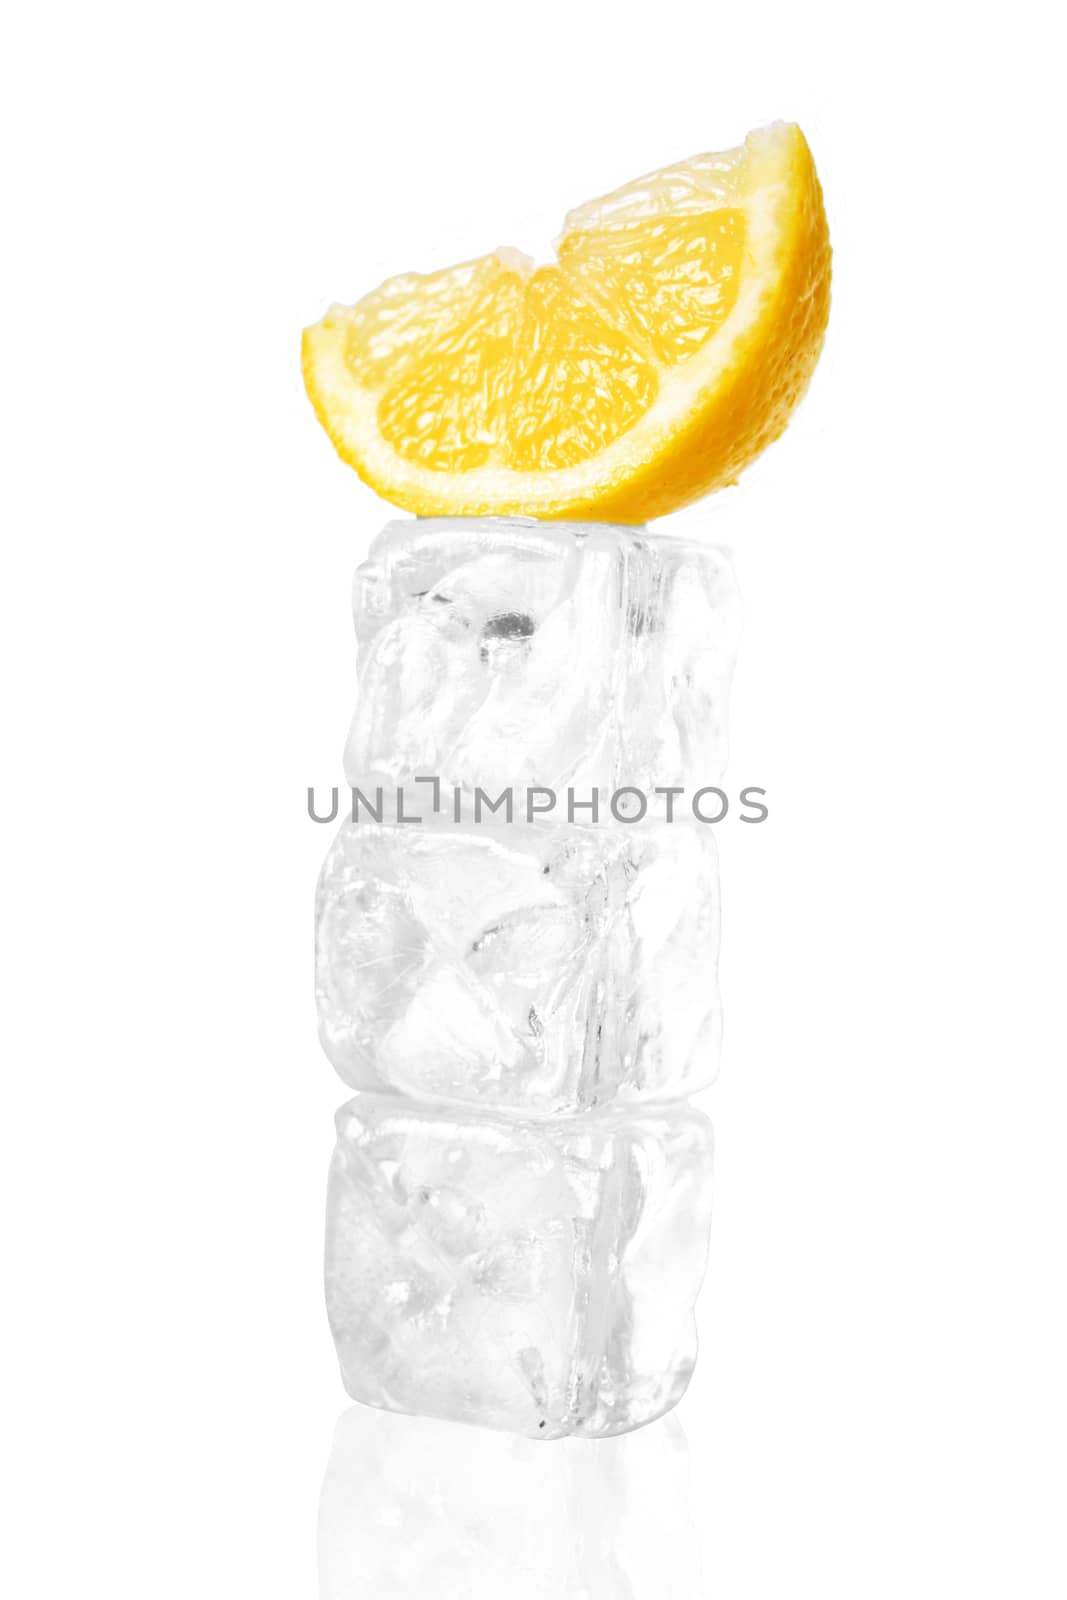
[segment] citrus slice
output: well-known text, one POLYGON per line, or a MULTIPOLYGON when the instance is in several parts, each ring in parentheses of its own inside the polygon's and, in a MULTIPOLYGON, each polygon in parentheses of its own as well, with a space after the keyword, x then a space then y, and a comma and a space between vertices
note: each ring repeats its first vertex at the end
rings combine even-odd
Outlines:
POLYGON ((424 515, 501 514, 638 522, 657 517, 732 481, 785 427, 818 359, 829 311, 830 247, 821 191, 809 148, 798 126, 780 123, 750 135, 741 148, 663 169, 568 214, 553 265, 537 266, 510 248, 432 274, 393 277, 350 309, 336 306, 303 336, 303 373, 315 410, 339 453, 385 499, 424 515))

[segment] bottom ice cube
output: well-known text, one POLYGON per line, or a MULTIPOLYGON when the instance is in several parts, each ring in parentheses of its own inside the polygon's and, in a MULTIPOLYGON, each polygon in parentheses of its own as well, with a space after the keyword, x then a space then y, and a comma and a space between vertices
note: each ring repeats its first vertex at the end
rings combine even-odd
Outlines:
POLYGON ((346 1387, 353 1398, 375 1406, 475 1423, 541 1438, 618 1434, 650 1421, 674 1405, 685 1390, 697 1354, 693 1307, 704 1271, 710 1222, 712 1135, 708 1119, 687 1105, 637 1114, 605 1112, 540 1123, 414 1107, 394 1097, 360 1094, 338 1113, 338 1140, 330 1178, 326 1269, 328 1310, 346 1387))

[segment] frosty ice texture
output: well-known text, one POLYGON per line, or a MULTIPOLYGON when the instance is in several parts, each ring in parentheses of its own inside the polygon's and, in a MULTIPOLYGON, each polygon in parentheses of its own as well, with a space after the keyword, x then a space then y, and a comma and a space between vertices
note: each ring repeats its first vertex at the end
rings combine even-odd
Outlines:
POLYGON ((319 1506, 319 1600, 557 1600, 563 1595, 635 1600, 700 1600, 705 1597, 691 1497, 688 1449, 680 1424, 671 1416, 642 1431, 589 1446, 583 1439, 564 1440, 545 1451, 529 1440, 433 1419, 398 1415, 353 1405, 339 1420, 319 1506))
POLYGON ((674 1404, 685 1388, 697 1351, 692 1309, 704 1269, 710 1220, 711 1130, 706 1118, 689 1107, 538 1121, 469 1112, 460 1117, 391 1096, 361 1094, 338 1114, 338 1140, 331 1171, 327 1231, 327 1302, 345 1383, 352 1397, 380 1407, 470 1421, 539 1438, 615 1434, 652 1420, 674 1404))
POLYGON ((706 1085, 715 1074, 720 1028, 716 967, 719 917, 716 853, 711 828, 689 823, 588 828, 562 825, 456 828, 438 825, 380 826, 363 821, 343 825, 325 862, 317 900, 317 993, 322 1042, 338 1073, 354 1088, 393 1089, 426 1099, 474 1103, 536 1114, 576 1111, 616 1100, 679 1097, 706 1085))
POLYGON ((422 774, 467 792, 534 785, 611 794, 619 786, 714 785, 725 763, 727 702, 737 634, 737 602, 730 566, 723 553, 696 541, 651 537, 643 529, 509 519, 458 518, 397 522, 386 527, 355 577, 354 608, 359 650, 359 700, 346 748, 347 780, 367 792, 407 784, 409 804, 417 804, 411 783, 422 774))
POLYGON ((703 1273, 710 1215, 711 1125, 682 1099, 714 1076, 718 1042, 718 882, 713 831, 686 815, 667 822, 657 788, 713 785, 725 763, 727 698, 738 624, 729 562, 713 548, 636 529, 503 518, 394 522, 377 540, 354 585, 361 690, 345 756, 348 779, 372 803, 384 791, 383 816, 344 823, 324 864, 317 901, 317 992, 322 1043, 341 1076, 360 1093, 339 1115, 327 1223, 327 1296, 331 1323, 348 1392, 375 1407, 484 1424, 538 1439, 619 1434, 658 1417, 683 1393, 696 1355, 693 1306, 703 1273), (531 824, 523 791, 536 786, 602 798, 600 818, 568 819, 565 805, 531 824), (626 824, 604 802, 627 786, 652 797, 645 820, 626 824), (511 794, 513 810, 475 820, 478 795, 511 794))

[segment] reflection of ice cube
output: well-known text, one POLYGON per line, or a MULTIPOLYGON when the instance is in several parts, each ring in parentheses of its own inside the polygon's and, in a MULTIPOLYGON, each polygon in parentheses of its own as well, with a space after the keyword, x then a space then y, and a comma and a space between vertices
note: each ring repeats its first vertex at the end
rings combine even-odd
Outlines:
POLYGON ((342 826, 324 866, 317 904, 317 989, 322 1043, 340 1075, 355 1088, 394 1088, 423 1098, 511 1107, 537 1114, 576 1110, 613 1101, 681 1096, 706 1085, 715 1073, 719 1032, 717 983, 718 905, 716 854, 711 829, 683 823, 602 827, 391 827, 362 822, 342 826))
POLYGON ((727 701, 737 634, 737 606, 730 565, 723 553, 705 544, 603 525, 460 518, 393 522, 382 532, 355 580, 355 618, 360 650, 358 703, 345 754, 349 782, 367 792, 436 774, 449 791, 541 785, 607 794, 622 786, 714 784, 725 764, 727 701))
POLYGON ((403 1417, 354 1406, 338 1422, 319 1506, 319 1600, 558 1600, 567 1595, 597 1600, 697 1600, 704 1593, 690 1498, 688 1447, 678 1422, 670 1417, 643 1431, 594 1445, 567 1439, 546 1452, 528 1441, 432 1419, 403 1417))
POLYGON ((710 1214, 711 1128, 703 1115, 684 1105, 647 1113, 598 1113, 552 1121, 516 1121, 474 1112, 459 1118, 394 1097, 363 1094, 338 1113, 338 1142, 331 1171, 327 1232, 327 1304, 346 1386, 353 1397, 379 1407, 473 1422, 538 1438, 616 1434, 650 1421, 674 1405, 687 1385, 697 1351, 692 1309, 704 1270, 710 1214))

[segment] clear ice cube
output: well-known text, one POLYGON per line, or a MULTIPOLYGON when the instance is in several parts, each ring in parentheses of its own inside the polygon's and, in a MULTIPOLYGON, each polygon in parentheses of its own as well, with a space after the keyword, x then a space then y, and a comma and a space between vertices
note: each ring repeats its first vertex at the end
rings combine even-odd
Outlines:
POLYGON ((340 1076, 354 1088, 389 1089, 424 1099, 508 1108, 530 1115, 565 1113, 610 1103, 679 1097, 708 1085, 716 1072, 721 1021, 716 973, 719 921, 717 856, 711 828, 683 822, 588 828, 562 825, 456 828, 443 825, 385 826, 363 821, 342 825, 324 865, 317 897, 317 995, 322 1043, 340 1076))
POLYGON ((686 1387, 697 1353, 693 1306, 703 1276, 710 1223, 712 1144, 710 1122, 690 1106, 535 1121, 417 1106, 398 1097, 361 1094, 338 1114, 338 1136, 329 1185, 326 1264, 327 1304, 345 1385, 353 1398, 374 1406, 476 1423, 539 1438, 612 1435, 650 1422, 677 1402, 686 1387))
POLYGON ((359 699, 345 751, 348 782, 371 795, 379 785, 388 793, 422 775, 437 776, 450 791, 538 786, 610 795, 621 786, 715 785, 725 764, 728 697, 738 629, 737 598, 728 557, 707 543, 644 533, 640 528, 508 519, 456 518, 393 522, 379 536, 354 581, 354 610, 359 649, 359 699))

